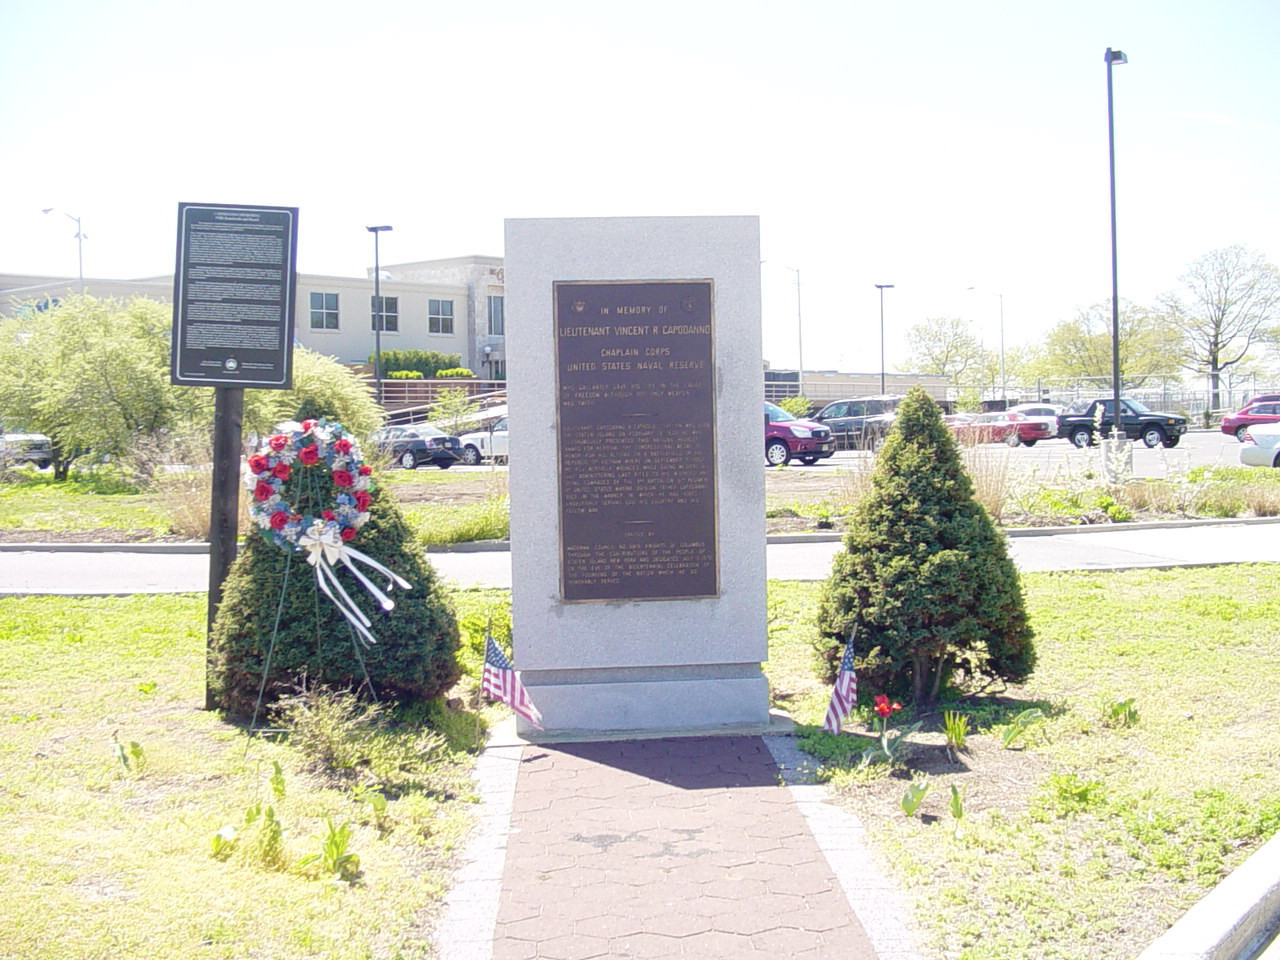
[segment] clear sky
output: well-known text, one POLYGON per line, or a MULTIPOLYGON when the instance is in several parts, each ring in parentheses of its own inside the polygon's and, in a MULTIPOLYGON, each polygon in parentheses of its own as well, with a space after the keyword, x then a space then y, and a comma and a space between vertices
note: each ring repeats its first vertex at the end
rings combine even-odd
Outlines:
POLYGON ((1130 63, 1114 68, 1121 296, 1144 304, 1175 287, 1186 263, 1214 248, 1239 243, 1280 260, 1280 4, 1273 0, 875 0, 761 2, 520 0, 381 2, 6 0, 0 10, 0 272, 76 274, 75 224, 45 206, 82 217, 87 276, 128 277, 172 272, 179 201, 300 206, 299 268, 304 272, 360 276, 373 259, 368 224, 393 224, 381 245, 385 263, 502 251, 504 217, 758 214, 761 218, 766 359, 794 368, 802 336, 806 368, 879 369, 879 283, 884 283, 889 368, 904 360, 902 331, 925 316, 965 316, 994 347, 1003 293, 1006 346, 1031 342, 1055 322, 1111 295, 1105 48, 1123 49, 1130 63), (796 268, 799 272, 802 327, 797 325, 796 268))

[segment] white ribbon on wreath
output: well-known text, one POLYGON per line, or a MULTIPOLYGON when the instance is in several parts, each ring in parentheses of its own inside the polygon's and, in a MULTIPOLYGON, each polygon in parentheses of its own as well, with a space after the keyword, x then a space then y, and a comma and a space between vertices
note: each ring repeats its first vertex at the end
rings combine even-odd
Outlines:
POLYGON ((366 645, 377 644, 370 630, 372 622, 353 601, 338 579, 334 567, 339 563, 346 567, 377 601, 384 611, 391 611, 396 604, 387 594, 394 584, 406 590, 411 588, 410 583, 377 561, 342 541, 337 531, 318 520, 299 538, 298 546, 306 552, 308 563, 313 567, 318 587, 330 599, 349 622, 366 645), (361 571, 356 567, 355 563, 363 564, 387 577, 388 581, 385 591, 379 588, 361 571))

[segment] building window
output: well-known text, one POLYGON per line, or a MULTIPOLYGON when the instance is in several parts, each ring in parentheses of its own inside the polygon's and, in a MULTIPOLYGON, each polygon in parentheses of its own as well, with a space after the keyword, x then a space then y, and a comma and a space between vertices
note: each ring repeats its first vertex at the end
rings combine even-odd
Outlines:
POLYGON ((500 381, 506 381, 506 369, 505 360, 490 360, 490 379, 500 381))
POLYGON ((432 334, 453 334, 454 330, 453 300, 445 300, 429 299, 428 332, 432 334))
POLYGON ((376 330, 380 329, 386 332, 398 332, 398 297, 382 297, 383 311, 378 310, 378 296, 371 297, 372 329, 376 330), (380 313, 382 320, 381 327, 379 327, 379 317, 380 313))
POLYGON ((500 295, 489 295, 488 300, 488 332, 490 336, 505 336, 504 297, 500 295))
POLYGON ((310 292, 310 328, 316 330, 339 330, 339 295, 335 293, 326 293, 310 292))

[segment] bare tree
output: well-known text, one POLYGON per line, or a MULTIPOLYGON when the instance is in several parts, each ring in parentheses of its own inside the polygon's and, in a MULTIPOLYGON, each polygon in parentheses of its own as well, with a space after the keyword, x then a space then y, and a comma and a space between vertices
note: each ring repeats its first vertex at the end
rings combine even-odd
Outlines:
POLYGON ((1213 408, 1219 407, 1222 373, 1245 359, 1254 346, 1276 336, 1275 326, 1280 322, 1280 272, 1259 253, 1238 245, 1212 251, 1193 262, 1181 278, 1183 291, 1165 296, 1161 302, 1163 318, 1181 334, 1185 342, 1184 367, 1208 374, 1213 408))
POLYGON ((985 352, 979 339, 973 335, 969 321, 952 317, 936 317, 923 320, 908 329, 906 339, 912 357, 904 366, 904 371, 918 374, 950 377, 954 383, 964 383, 978 375, 983 365, 985 352))

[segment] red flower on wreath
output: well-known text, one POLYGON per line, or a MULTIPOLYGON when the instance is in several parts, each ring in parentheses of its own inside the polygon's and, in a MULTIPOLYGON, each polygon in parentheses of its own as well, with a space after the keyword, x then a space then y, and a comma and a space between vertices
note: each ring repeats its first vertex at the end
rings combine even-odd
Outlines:
POLYGON ((248 465, 250 470, 255 474, 261 474, 268 469, 268 458, 262 454, 253 454, 248 459, 248 465))
POLYGON ((288 481, 291 473, 291 468, 287 463, 279 462, 272 469, 272 475, 282 481, 288 481))
POLYGON ((270 525, 273 530, 282 530, 287 524, 289 520, 288 514, 283 511, 275 511, 270 518, 270 525))
POLYGON ((352 444, 348 438, 342 437, 333 444, 335 450, 342 455, 346 455, 350 453, 352 448, 352 444))
POLYGON ((317 444, 312 444, 299 450, 298 455, 299 461, 305 465, 309 466, 314 465, 319 462, 319 454, 317 444))
POLYGON ((362 476, 369 476, 372 472, 372 468, 368 465, 361 465, 358 472, 362 476))
POLYGON ((331 510, 325 510, 322 514, 323 519, 327 521, 335 521, 337 518, 335 513, 331 510))
POLYGON ((355 538, 357 534, 356 529, 349 527, 344 527, 340 534, 341 540, 345 542, 349 541, 355 538))
POLYGON ((903 709, 901 704, 896 702, 890 703, 889 698, 885 695, 876 695, 874 698, 874 708, 877 714, 883 718, 887 718, 892 712, 903 709))
POLYGON ((355 502, 358 510, 364 512, 368 510, 371 500, 370 494, 367 491, 361 490, 354 493, 355 502))
POLYGON ((272 485, 264 481, 259 480, 254 490, 255 499, 261 503, 269 499, 274 495, 275 491, 272 485))
POLYGON ((310 432, 315 426, 317 422, 313 419, 306 419, 301 422, 301 429, 304 434, 310 432))
POLYGON ((267 442, 272 450, 278 452, 282 450, 288 445, 289 441, 287 437, 281 434, 270 436, 267 442))
POLYGON ((348 487, 352 486, 354 479, 351 473, 345 470, 332 470, 332 476, 333 482, 340 487, 348 487))

